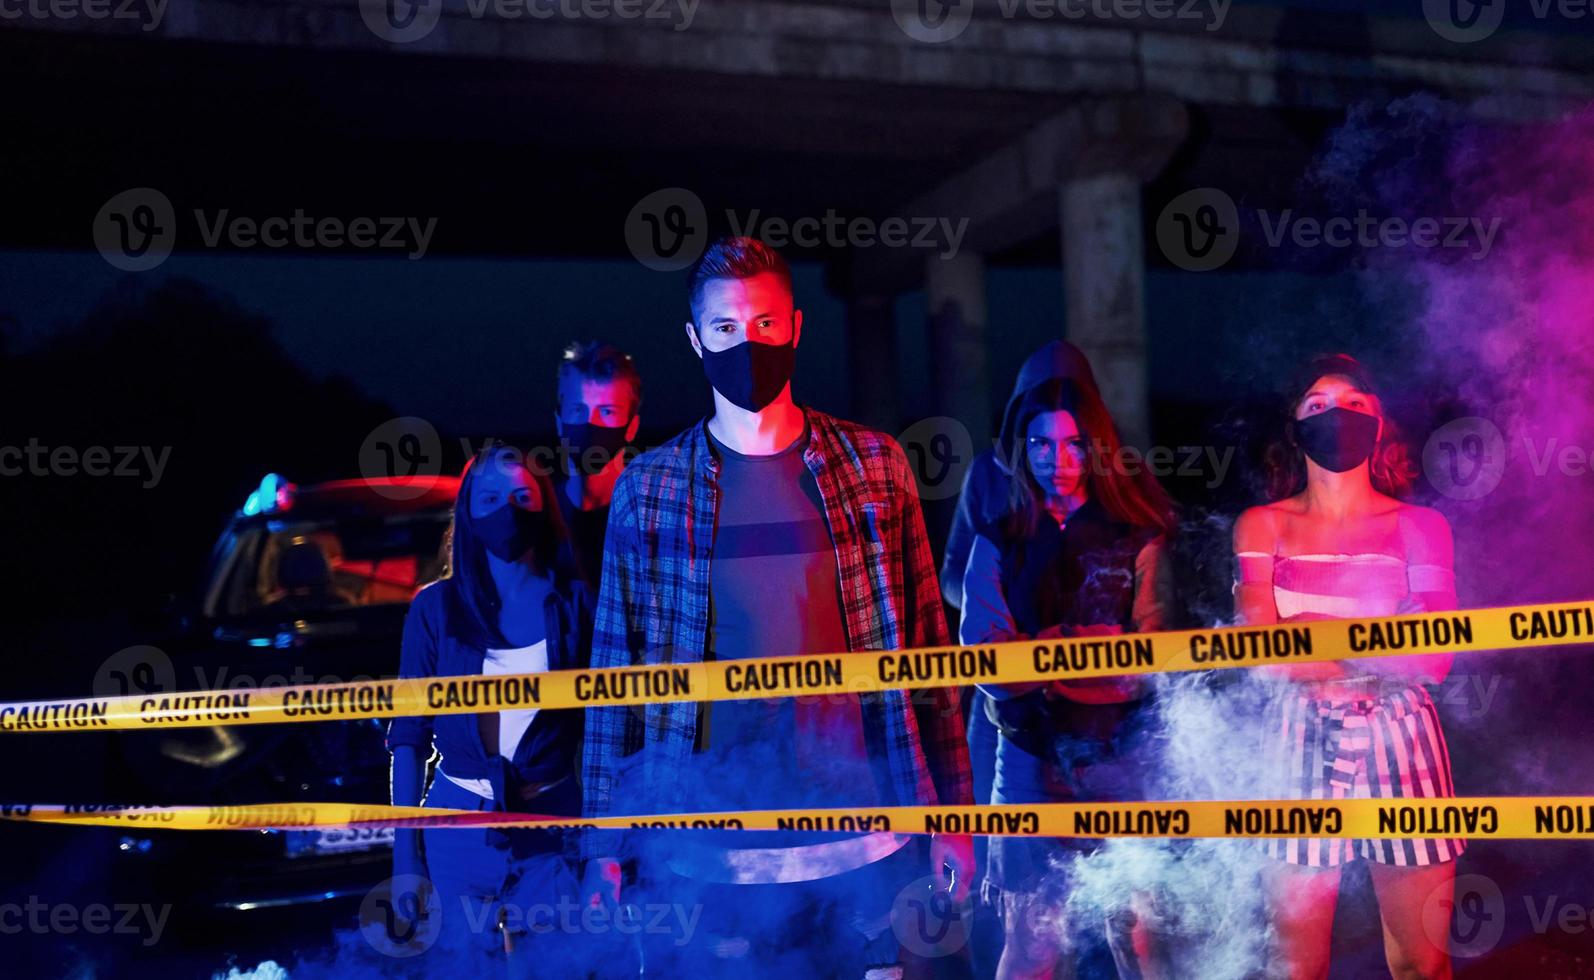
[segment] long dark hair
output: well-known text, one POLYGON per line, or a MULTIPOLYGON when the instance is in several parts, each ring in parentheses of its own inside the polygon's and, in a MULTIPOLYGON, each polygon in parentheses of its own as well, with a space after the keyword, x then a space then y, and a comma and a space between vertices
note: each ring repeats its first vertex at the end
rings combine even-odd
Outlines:
POLYGON ((1319 379, 1329 376, 1345 377, 1358 390, 1379 399, 1383 429, 1369 462, 1369 475, 1374 489, 1391 497, 1402 498, 1409 494, 1417 472, 1409 449, 1396 423, 1383 405, 1380 392, 1367 368, 1350 354, 1334 353, 1314 356, 1293 376, 1284 394, 1286 406, 1283 434, 1268 447, 1264 460, 1267 477, 1267 491, 1271 500, 1284 499, 1301 493, 1306 488, 1307 472, 1304 455, 1295 437, 1295 415, 1305 397, 1319 379))
POLYGON ((1025 446, 1027 429, 1035 416, 1060 409, 1072 413, 1087 448, 1085 479, 1089 499, 1097 502, 1113 519, 1135 526, 1170 532, 1174 526, 1173 507, 1161 484, 1142 465, 1133 476, 1118 464, 1122 441, 1097 387, 1068 378, 1055 378, 1029 389, 1018 406, 1010 439, 1012 445, 1002 447, 1013 467, 1006 531, 1015 538, 1033 536, 1043 518, 1045 494, 1030 471, 1025 446))
POLYGON ((539 489, 543 503, 543 513, 549 529, 547 537, 551 554, 533 554, 533 562, 539 571, 552 576, 557 590, 568 595, 571 583, 585 580, 557 501, 551 478, 538 467, 527 466, 524 453, 495 439, 486 443, 465 466, 454 506, 452 522, 445 538, 447 558, 442 578, 449 631, 464 642, 483 647, 501 647, 507 644, 498 627, 498 613, 501 603, 488 563, 485 545, 480 538, 470 508, 474 485, 482 466, 511 465, 525 469, 539 489))

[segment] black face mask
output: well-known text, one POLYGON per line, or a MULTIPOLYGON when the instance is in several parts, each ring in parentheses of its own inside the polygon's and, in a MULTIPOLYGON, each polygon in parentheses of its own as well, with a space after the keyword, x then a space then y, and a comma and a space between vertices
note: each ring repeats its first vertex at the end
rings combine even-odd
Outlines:
POLYGON ((616 456, 620 455, 629 443, 626 434, 627 427, 608 427, 587 423, 562 423, 562 440, 570 447, 566 466, 568 472, 595 475, 607 466, 616 456))
POLYGON ((1368 414, 1338 407, 1294 421, 1295 442, 1306 455, 1324 469, 1334 472, 1347 472, 1367 461, 1376 447, 1380 425, 1378 417, 1368 414))
POLYGON ((737 346, 721 351, 702 350, 702 360, 705 373, 712 387, 732 403, 750 412, 761 411, 777 397, 791 379, 795 365, 795 345, 791 342, 781 345, 745 341, 737 346))
POLYGON ((527 510, 511 503, 507 503, 486 516, 475 520, 475 532, 489 552, 505 562, 516 562, 531 551, 543 562, 551 556, 553 541, 552 527, 545 512, 527 510))

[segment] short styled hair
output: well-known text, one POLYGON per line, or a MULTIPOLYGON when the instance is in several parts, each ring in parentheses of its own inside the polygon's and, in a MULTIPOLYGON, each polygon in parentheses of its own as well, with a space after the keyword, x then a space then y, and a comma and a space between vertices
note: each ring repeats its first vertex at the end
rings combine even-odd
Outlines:
POLYGON ((791 273, 786 261, 775 249, 756 238, 745 236, 728 236, 713 241, 690 268, 688 282, 688 300, 694 319, 701 292, 706 283, 715 279, 746 279, 766 272, 777 275, 789 291, 791 287, 791 273))
POLYGON ((613 344, 596 340, 570 342, 564 349, 558 371, 558 379, 561 383, 568 377, 575 375, 587 380, 605 382, 618 380, 626 384, 634 395, 633 413, 639 409, 642 402, 642 380, 632 358, 613 344))

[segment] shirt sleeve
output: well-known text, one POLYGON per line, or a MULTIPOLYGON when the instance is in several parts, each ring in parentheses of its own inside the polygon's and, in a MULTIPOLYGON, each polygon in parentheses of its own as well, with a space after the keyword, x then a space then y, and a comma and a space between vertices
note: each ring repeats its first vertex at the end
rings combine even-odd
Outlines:
POLYGON ((965 474, 951 527, 946 542, 940 578, 944 599, 950 605, 961 610, 963 573, 975 538, 975 515, 984 512, 985 481, 979 477, 984 457, 977 456, 965 474))
POLYGON ((1165 537, 1160 536, 1147 543, 1136 556, 1134 590, 1132 612, 1132 628, 1138 632, 1164 631, 1172 628, 1173 592, 1167 554, 1168 543, 1165 537))
POLYGON ((976 534, 973 539, 965 569, 962 575, 962 616, 959 633, 961 642, 968 645, 1016 640, 1020 635, 1003 592, 1001 580, 1000 551, 987 536, 976 534))
MULTIPOLYGON (((412 601, 405 619, 401 642, 399 678, 434 677, 437 671, 439 631, 435 609, 442 585, 435 584, 419 592, 412 601)), ((432 748, 433 723, 430 716, 394 717, 389 723, 386 745, 390 752, 399 745, 421 748, 429 756, 432 748)))
MULTIPOLYGON (((590 659, 592 669, 632 666, 638 656, 632 638, 641 632, 636 620, 640 613, 633 598, 641 587, 638 548, 638 526, 631 482, 623 473, 616 485, 605 536, 603 564, 593 628, 590 659)), ((622 757, 640 748, 642 731, 637 709, 625 706, 611 707, 588 706, 585 710, 582 755, 583 813, 589 817, 607 816, 615 812, 617 772, 622 757)), ((589 830, 582 833, 579 851, 582 858, 623 857, 624 833, 616 830, 589 830)))
MULTIPOLYGON (((898 446, 892 456, 899 499, 904 501, 902 523, 902 559, 904 563, 904 606, 909 620, 903 635, 907 647, 943 647, 950 643, 939 582, 917 493, 905 456, 898 446)), ((959 689, 934 688, 907 700, 913 705, 925 757, 940 804, 973 804, 972 777, 959 689)))

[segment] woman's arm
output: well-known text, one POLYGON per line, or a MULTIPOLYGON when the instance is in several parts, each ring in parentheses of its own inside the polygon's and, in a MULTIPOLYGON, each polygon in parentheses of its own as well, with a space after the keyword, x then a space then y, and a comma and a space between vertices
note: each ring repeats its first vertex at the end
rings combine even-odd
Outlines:
MULTIPOLYGON (((959 640, 964 645, 1012 641, 1026 638, 1018 629, 1002 590, 1000 550, 985 534, 976 534, 973 540, 963 578, 959 640)), ((1014 684, 980 685, 980 689, 995 699, 1002 700, 1020 696, 1045 686, 1045 682, 1023 682, 1014 684)))
MULTIPOLYGON (((1430 508, 1415 506, 1402 506, 1399 516, 1399 528, 1408 568, 1409 593, 1398 609, 1401 614, 1455 610, 1458 604, 1454 573, 1453 540, 1451 528, 1446 518, 1439 512, 1430 508)), ((1416 683, 1439 684, 1449 674, 1454 655, 1446 653, 1389 658, 1373 658, 1363 661, 1363 669, 1380 676, 1405 679, 1416 683)))
MULTIPOLYGON (((1247 625, 1272 625, 1280 622, 1273 589, 1273 556, 1277 553, 1278 535, 1275 515, 1269 507, 1253 507, 1242 513, 1236 522, 1233 535, 1237 574, 1234 589, 1236 623, 1247 625)), ((1339 661, 1318 663, 1266 666, 1255 668, 1277 677, 1300 682, 1337 680, 1348 676, 1344 667, 1339 661)))
MULTIPOLYGON (((387 746, 392 756, 390 775, 390 799, 395 806, 416 806, 422 802, 425 789, 426 765, 433 751, 431 717, 402 717, 393 719, 389 726, 387 746)), ((405 620, 400 655, 400 677, 436 676, 437 636, 432 616, 441 585, 433 585, 419 593, 412 602, 405 620)), ((395 832, 394 855, 394 874, 426 874, 420 830, 399 828, 395 832)))
MULTIPOLYGON (((401 745, 392 751, 391 786, 391 803, 396 806, 419 806, 423 798, 426 772, 426 760, 415 746, 401 745)), ((426 872, 420 830, 412 828, 395 829, 394 846, 394 875, 415 874, 424 876, 426 872)))

